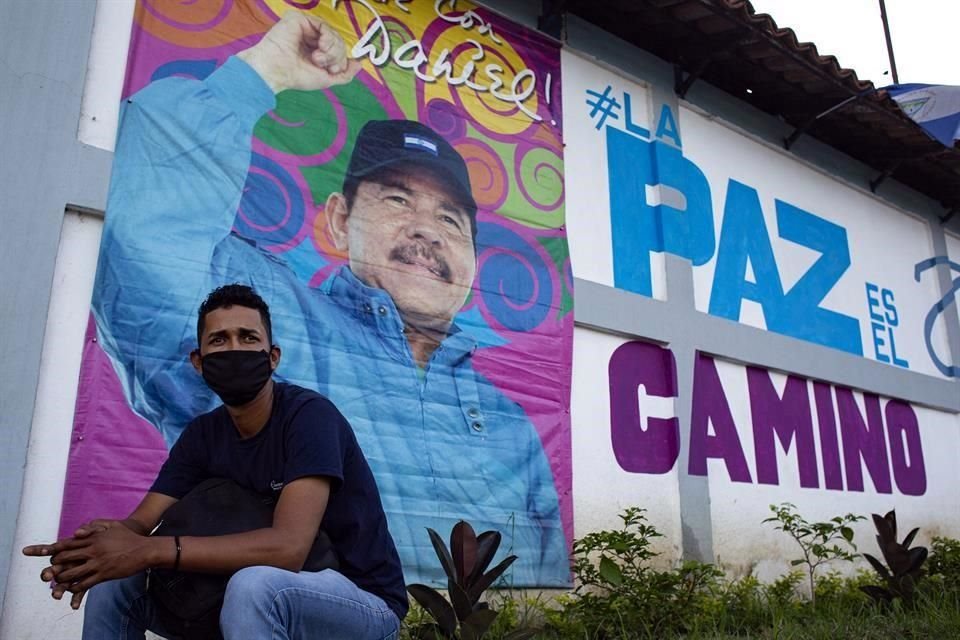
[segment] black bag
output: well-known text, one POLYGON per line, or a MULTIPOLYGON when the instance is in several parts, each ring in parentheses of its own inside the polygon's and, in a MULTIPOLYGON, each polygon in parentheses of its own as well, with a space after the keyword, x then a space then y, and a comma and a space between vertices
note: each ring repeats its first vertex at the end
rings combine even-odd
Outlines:
MULTIPOLYGON (((201 483, 166 511, 159 525, 152 535, 161 536, 187 535, 194 536, 212 536, 238 533, 271 526, 275 501, 243 487, 228 479, 214 478, 201 483)), ((148 570, 147 591, 152 598, 160 625, 167 631, 184 640, 222 640, 219 625, 219 616, 230 575, 187 572, 156 568, 148 570)), ((303 567, 304 571, 318 571, 329 568, 337 569, 339 564, 329 538, 320 530, 303 567)))

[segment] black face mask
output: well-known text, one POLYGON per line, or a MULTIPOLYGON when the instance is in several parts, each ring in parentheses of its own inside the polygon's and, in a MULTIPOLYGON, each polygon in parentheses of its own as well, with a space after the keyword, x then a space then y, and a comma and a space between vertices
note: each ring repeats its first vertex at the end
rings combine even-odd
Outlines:
POLYGON ((269 380, 272 373, 270 355, 268 351, 231 350, 210 353, 202 356, 202 376, 208 385, 221 399, 225 405, 238 406, 252 401, 269 380))

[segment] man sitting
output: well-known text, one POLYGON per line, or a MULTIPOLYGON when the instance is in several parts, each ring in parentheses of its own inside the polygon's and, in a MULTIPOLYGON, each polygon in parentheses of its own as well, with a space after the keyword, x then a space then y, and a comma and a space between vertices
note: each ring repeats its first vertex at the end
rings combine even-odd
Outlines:
POLYGON ((55 582, 53 597, 59 599, 67 591, 73 593, 72 606, 78 608, 86 590, 91 590, 85 613, 83 637, 87 639, 142 637, 146 629, 163 635, 146 589, 146 570, 154 567, 206 573, 234 573, 227 586, 220 624, 225 639, 273 638, 280 628, 288 638, 395 638, 408 606, 398 553, 388 530, 376 483, 349 424, 330 401, 314 392, 270 378, 281 359, 281 349, 272 342, 269 308, 251 288, 234 283, 214 290, 200 306, 197 330, 199 346, 191 355, 192 364, 224 405, 194 419, 184 430, 142 502, 126 520, 95 520, 79 528, 73 537, 53 544, 27 546, 23 551, 28 556, 51 556, 51 565, 42 571, 42 580, 55 582), (165 510, 205 479, 223 477, 266 496, 277 497, 272 526, 239 534, 207 537, 149 537, 165 510), (320 526, 330 538, 341 569, 312 572, 301 571, 320 526))

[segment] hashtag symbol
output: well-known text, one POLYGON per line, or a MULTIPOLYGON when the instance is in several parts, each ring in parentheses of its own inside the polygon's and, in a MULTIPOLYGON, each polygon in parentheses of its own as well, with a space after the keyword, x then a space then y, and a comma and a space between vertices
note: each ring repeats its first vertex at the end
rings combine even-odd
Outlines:
POLYGON ((602 128, 607 118, 610 117, 616 120, 620 118, 616 112, 622 107, 615 98, 610 95, 612 91, 612 87, 608 85, 602 94, 592 90, 586 90, 587 95, 596 99, 593 101, 587 99, 586 104, 592 108, 589 115, 592 118, 597 118, 596 127, 597 131, 602 128))

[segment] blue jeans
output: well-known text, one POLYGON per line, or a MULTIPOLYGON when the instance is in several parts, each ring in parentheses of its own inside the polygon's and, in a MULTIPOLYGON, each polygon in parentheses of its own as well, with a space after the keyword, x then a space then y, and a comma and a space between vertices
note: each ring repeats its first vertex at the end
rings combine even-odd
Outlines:
MULTIPOLYGON (((359 588, 338 572, 331 570, 295 573, 273 567, 258 566, 241 569, 229 581, 220 618, 220 626, 225 640, 396 640, 401 622, 382 599, 359 588)), ((146 629, 165 637, 172 637, 156 624, 153 602, 146 592, 145 574, 138 574, 128 578, 101 583, 90 590, 86 598, 83 629, 83 640, 144 640, 146 629)))

